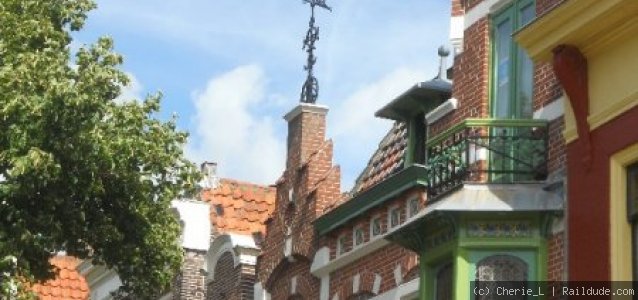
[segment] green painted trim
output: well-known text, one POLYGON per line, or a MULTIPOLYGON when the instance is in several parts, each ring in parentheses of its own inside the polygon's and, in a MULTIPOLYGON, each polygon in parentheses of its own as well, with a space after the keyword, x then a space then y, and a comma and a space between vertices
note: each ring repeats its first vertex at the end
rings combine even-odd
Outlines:
MULTIPOLYGON (((419 299, 434 299, 434 294, 436 291, 434 283, 436 278, 436 273, 438 269, 447 263, 452 263, 454 272, 453 274, 453 278, 457 278, 456 264, 458 244, 454 241, 430 251, 422 251, 420 254, 420 272, 419 299)), ((458 287, 456 279, 451 283, 453 284, 452 289, 454 291, 458 287)))
POLYGON ((471 118, 460 122, 427 141, 426 146, 430 146, 440 142, 455 133, 460 131, 464 128, 469 127, 478 127, 482 126, 493 127, 543 127, 547 126, 547 120, 539 119, 490 119, 492 118, 476 119, 471 118))
POLYGON ((333 210, 325 214, 314 221, 314 227, 320 235, 324 235, 354 218, 363 214, 370 209, 380 205, 407 190, 414 187, 427 185, 426 176, 427 175, 426 168, 422 165, 414 164, 393 175, 361 193, 356 195, 333 210))
MULTIPOLYGON (((497 45, 495 35, 496 27, 493 25, 509 18, 512 24, 512 33, 514 33, 526 24, 521 24, 521 9, 531 5, 533 10, 536 11, 536 0, 515 0, 491 15, 489 32, 490 38, 489 64, 488 87, 488 109, 490 116, 494 116, 495 102, 497 96, 495 79, 496 79, 495 71, 496 67, 494 63, 497 56, 496 51, 497 45)), ((519 89, 518 84, 518 77, 517 70, 520 58, 518 52, 520 47, 516 41, 512 38, 510 43, 509 66, 509 74, 510 82, 509 95, 510 109, 509 114, 520 118, 521 110, 520 104, 517 100, 516 96, 519 89)), ((533 93, 531 101, 533 106, 533 93)))
POLYGON ((455 295, 454 299, 474 299, 474 297, 468 297, 470 294, 470 285, 467 280, 467 276, 470 271, 470 264, 468 260, 469 252, 464 248, 460 248, 457 250, 456 263, 456 267, 455 282, 461 283, 456 285, 455 291, 455 295))

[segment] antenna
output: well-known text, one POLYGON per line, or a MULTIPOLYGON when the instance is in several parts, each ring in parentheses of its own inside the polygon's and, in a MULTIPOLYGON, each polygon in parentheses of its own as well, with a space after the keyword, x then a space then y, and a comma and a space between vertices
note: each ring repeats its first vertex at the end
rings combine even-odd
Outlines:
POLYGON ((331 11, 333 10, 325 3, 325 0, 302 0, 304 4, 309 4, 311 9, 311 15, 309 23, 309 28, 304 39, 302 49, 306 51, 308 55, 307 61, 304 70, 307 71, 307 76, 302 88, 300 98, 300 102, 307 103, 315 103, 318 97, 318 93, 319 87, 317 78, 313 75, 313 68, 317 59, 314 53, 315 48, 315 43, 319 38, 319 27, 315 26, 315 20, 314 13, 315 6, 331 11))

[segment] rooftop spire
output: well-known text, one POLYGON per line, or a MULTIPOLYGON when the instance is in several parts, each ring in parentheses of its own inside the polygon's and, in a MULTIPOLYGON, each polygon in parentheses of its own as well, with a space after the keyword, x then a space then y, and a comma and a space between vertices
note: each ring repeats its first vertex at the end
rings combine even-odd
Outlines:
POLYGON ((300 102, 307 103, 315 103, 318 97, 318 81, 312 71, 317 59, 314 53, 315 48, 315 43, 319 38, 319 27, 315 26, 314 10, 315 6, 331 11, 331 9, 325 2, 325 0, 303 0, 303 3, 310 4, 311 12, 311 17, 309 23, 309 28, 303 42, 303 47, 302 49, 306 51, 308 55, 307 62, 303 69, 307 71, 307 77, 302 87, 300 98, 300 102))

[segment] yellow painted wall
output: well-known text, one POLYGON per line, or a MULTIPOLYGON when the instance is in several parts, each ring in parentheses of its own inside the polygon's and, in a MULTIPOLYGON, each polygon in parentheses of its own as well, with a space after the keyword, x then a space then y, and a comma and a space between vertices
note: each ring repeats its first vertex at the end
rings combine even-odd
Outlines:
MULTIPOLYGON (((611 38, 601 38, 602 47, 595 47, 595 52, 591 53, 584 52, 588 60, 590 101, 589 106, 590 112, 588 121, 592 130, 602 125, 638 104, 638 22, 631 24, 611 38)), ((571 142, 577 137, 573 115, 569 101, 566 101, 565 136, 567 142, 571 142)), ((592 41, 593 45, 597 41, 592 41)))

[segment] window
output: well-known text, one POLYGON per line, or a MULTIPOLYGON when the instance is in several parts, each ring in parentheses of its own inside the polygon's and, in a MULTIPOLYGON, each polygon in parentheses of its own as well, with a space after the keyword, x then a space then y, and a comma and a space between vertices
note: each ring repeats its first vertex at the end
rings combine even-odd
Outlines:
POLYGON ((337 252, 336 250, 337 256, 339 256, 343 254, 347 251, 347 239, 345 235, 343 235, 339 237, 337 241, 337 252))
POLYGON ((512 4, 505 8, 492 19, 493 58, 492 73, 492 116, 496 118, 532 118, 533 63, 521 47, 517 46, 512 37, 513 32, 530 22, 535 16, 535 9, 534 0, 514 0, 512 4))
POLYGON ((400 223, 400 211, 399 207, 395 207, 391 208, 388 216, 389 220, 389 228, 393 228, 399 225, 400 223))
MULTIPOLYGON (((497 286, 494 282, 497 281, 519 282, 528 280, 528 266, 526 262, 516 256, 508 255, 492 255, 483 259, 477 263, 476 270, 475 279, 477 283, 482 282, 481 285, 486 287, 490 290, 495 290, 497 286)), ((498 299, 497 295, 477 295, 475 299, 483 300, 492 299, 498 299)), ((517 296, 513 296, 507 299, 528 299, 523 295, 519 295, 517 296)))
POLYGON ((453 299, 453 267, 452 263, 446 263, 438 269, 436 273, 435 292, 435 300, 449 300, 453 299))
POLYGON ((381 222, 381 218, 379 217, 375 217, 371 220, 370 225, 371 229, 370 229, 372 237, 377 236, 381 234, 382 227, 381 222))
POLYGON ((638 276, 638 162, 628 167, 627 172, 627 209, 629 221, 632 226, 632 249, 634 286, 637 287, 636 284, 638 276))
POLYGON ((363 228, 359 227, 353 231, 353 236, 354 246, 358 246, 363 244, 364 242, 364 232, 363 228))
POLYGON ((417 197, 409 199, 407 205, 407 213, 408 217, 412 217, 417 214, 420 208, 419 198, 417 197))

